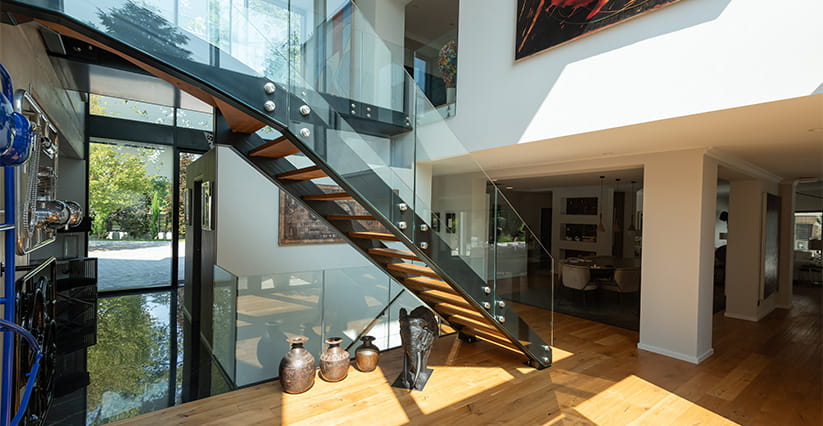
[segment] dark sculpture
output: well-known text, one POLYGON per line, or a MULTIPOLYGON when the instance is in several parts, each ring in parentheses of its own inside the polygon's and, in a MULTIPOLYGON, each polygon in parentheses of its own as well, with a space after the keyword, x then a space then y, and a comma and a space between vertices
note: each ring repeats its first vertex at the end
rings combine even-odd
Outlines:
POLYGON ((426 368, 431 349, 435 340, 438 336, 439 327, 433 312, 425 307, 419 306, 409 314, 402 307, 400 311, 400 331, 404 353, 404 362, 403 371, 394 383, 394 387, 409 389, 422 390, 432 373, 431 369, 426 368))

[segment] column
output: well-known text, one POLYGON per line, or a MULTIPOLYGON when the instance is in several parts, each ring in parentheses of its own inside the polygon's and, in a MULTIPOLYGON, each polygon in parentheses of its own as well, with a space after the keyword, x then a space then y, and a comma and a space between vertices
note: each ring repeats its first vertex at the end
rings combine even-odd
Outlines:
POLYGON ((712 320, 715 210, 717 186, 717 161, 706 156, 702 150, 689 150, 655 155, 645 163, 644 172, 643 231, 640 336, 638 348, 694 363, 700 363, 712 354, 712 320))

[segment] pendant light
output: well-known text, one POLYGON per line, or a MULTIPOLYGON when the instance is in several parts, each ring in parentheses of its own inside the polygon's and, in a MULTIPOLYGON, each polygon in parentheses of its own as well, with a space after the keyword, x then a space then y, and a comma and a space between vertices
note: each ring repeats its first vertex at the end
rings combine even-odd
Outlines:
POLYGON ((622 231, 622 223, 620 223, 619 219, 622 215, 617 215, 617 209, 614 203, 614 196, 619 192, 621 192, 620 183, 621 179, 616 177, 615 182, 615 186, 613 192, 613 229, 622 231))
POLYGON ((598 201, 599 209, 599 224, 597 230, 599 232, 606 232, 606 229, 603 223, 602 215, 604 196, 603 189, 603 185, 605 176, 600 176, 600 197, 598 201))
MULTIPOLYGON (((627 231, 633 232, 637 230, 635 226, 634 221, 636 214, 636 205, 633 209, 631 221, 630 225, 627 229, 627 231)), ((635 193, 634 187, 635 181, 631 181, 631 193, 633 198, 634 196, 635 200, 632 202, 636 202, 636 192, 635 193)))

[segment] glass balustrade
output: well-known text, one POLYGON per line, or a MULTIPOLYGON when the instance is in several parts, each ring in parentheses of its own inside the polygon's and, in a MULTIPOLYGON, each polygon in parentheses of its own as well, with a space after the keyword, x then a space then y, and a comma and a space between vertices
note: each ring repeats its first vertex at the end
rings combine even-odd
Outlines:
POLYGON ((305 346, 313 355, 317 362, 325 347, 325 338, 340 337, 344 340, 341 346, 354 356, 354 349, 360 344, 359 337, 369 335, 376 337, 374 344, 383 350, 401 346, 398 317, 400 308, 412 309, 423 304, 402 286, 374 265, 363 267, 280 273, 251 276, 237 276, 215 265, 214 298, 213 353, 223 369, 236 386, 242 386, 278 377, 279 362, 290 348, 285 339, 297 335, 310 337, 305 346))

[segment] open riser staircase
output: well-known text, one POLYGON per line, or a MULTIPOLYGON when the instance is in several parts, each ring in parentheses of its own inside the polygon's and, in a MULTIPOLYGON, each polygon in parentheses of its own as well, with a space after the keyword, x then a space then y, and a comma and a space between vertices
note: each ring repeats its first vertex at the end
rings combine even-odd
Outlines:
MULTIPOLYGON (((467 340, 481 339, 526 357, 530 365, 541 369, 551 364, 551 349, 504 299, 495 299, 494 284, 481 277, 442 240, 414 210, 412 200, 402 200, 397 188, 393 188, 367 167, 356 168, 357 172, 337 171, 326 154, 327 147, 335 146, 335 155, 349 155, 353 163, 364 162, 357 153, 338 142, 334 135, 342 130, 375 134, 375 128, 391 128, 395 133, 412 131, 412 124, 392 115, 389 122, 345 121, 333 106, 341 103, 339 98, 305 89, 300 93, 289 92, 289 85, 233 70, 242 68, 242 63, 219 67, 181 57, 163 46, 145 46, 144 42, 165 43, 156 37, 126 39, 114 33, 106 33, 66 15, 57 7, 41 7, 38 2, 4 2, 3 7, 22 23, 31 18, 61 34, 84 42, 113 54, 214 106, 217 110, 214 139, 217 143, 230 145, 254 167, 338 231, 344 239, 423 301, 467 340), (282 135, 271 140, 264 140, 255 132, 265 126, 274 128, 282 135), (338 192, 326 192, 316 183, 317 179, 331 179, 342 189, 338 192), (353 215, 340 201, 357 203, 366 214, 353 215), (314 164, 298 167, 307 159, 314 164), (291 105, 295 107, 273 107, 269 105, 291 105), (300 156, 300 163, 290 160, 300 156)), ((350 101, 344 100, 346 114, 350 101)))

